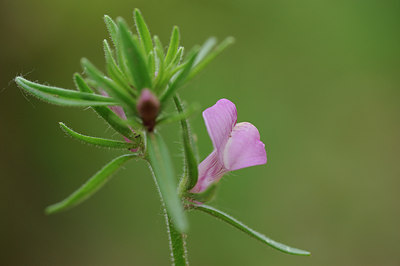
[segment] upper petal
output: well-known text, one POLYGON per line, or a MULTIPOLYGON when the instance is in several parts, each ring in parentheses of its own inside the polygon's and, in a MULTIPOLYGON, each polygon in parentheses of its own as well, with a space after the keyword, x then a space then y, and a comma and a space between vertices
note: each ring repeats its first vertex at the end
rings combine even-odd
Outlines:
POLYGON ((246 122, 236 124, 226 145, 223 152, 223 159, 224 167, 230 171, 231 171, 251 166, 263 164, 267 163, 267 158, 264 143, 260 141, 260 136, 258 131, 256 127, 250 123, 246 122))
POLYGON ((203 117, 210 137, 217 152, 221 153, 236 123, 237 119, 237 113, 236 106, 230 101, 226 99, 221 99, 214 105, 203 112, 203 117))

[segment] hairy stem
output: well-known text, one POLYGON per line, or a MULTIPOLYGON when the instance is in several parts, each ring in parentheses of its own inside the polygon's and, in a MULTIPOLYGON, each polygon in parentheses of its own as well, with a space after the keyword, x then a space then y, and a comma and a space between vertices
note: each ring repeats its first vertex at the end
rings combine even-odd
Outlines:
POLYGON ((165 218, 169 240, 169 244, 171 260, 173 266, 185 266, 190 265, 187 258, 186 239, 187 235, 176 230, 175 226, 172 222, 170 217, 169 217, 167 209, 164 200, 163 196, 160 190, 160 187, 154 172, 154 168, 149 161, 149 166, 153 176, 159 195, 165 218))
POLYGON ((187 256, 187 252, 186 239, 187 235, 182 233, 179 233, 175 228, 167 214, 165 209, 164 208, 165 216, 165 220, 167 225, 167 229, 169 238, 169 243, 171 254, 172 265, 177 266, 185 266, 189 265, 188 259, 187 256))

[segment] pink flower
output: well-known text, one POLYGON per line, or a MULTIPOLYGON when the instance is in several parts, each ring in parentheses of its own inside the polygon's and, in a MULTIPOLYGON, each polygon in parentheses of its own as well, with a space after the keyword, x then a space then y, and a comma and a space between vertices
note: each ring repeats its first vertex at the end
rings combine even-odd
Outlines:
POLYGON ((260 141, 260 136, 256 127, 248 122, 237 123, 237 113, 236 106, 230 101, 226 99, 221 99, 213 106, 207 109, 203 113, 203 117, 210 137, 214 147, 214 151, 198 165, 199 174, 197 184, 191 189, 190 193, 200 193, 206 190, 212 184, 218 181, 225 173, 247 167, 264 164, 267 162, 267 158, 264 143, 260 141))

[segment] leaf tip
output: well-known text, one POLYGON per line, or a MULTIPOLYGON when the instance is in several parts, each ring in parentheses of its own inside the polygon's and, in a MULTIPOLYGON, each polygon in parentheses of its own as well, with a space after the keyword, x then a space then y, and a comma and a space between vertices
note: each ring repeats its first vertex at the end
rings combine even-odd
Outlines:
POLYGON ((21 82, 22 84, 25 79, 21 76, 16 76, 18 77, 15 77, 14 81, 18 84, 16 85, 21 85, 21 82))
POLYGON ((180 37, 180 31, 178 26, 176 25, 174 25, 173 28, 173 35, 176 35, 179 40, 180 37))
POLYGON ((104 21, 106 22, 112 20, 111 17, 105 14, 103 17, 104 21))
POLYGON ((232 36, 228 36, 225 40, 228 44, 232 44, 235 43, 236 39, 232 36))
POLYGON ((137 8, 134 9, 134 14, 135 18, 138 16, 142 16, 142 15, 139 9, 137 8))
POLYGON ((46 207, 44 211, 45 215, 51 215, 57 212, 57 207, 55 205, 51 205, 47 207, 46 207))
POLYGON ((82 57, 80 61, 83 66, 87 64, 89 61, 87 58, 83 57, 83 59, 82 57))
POLYGON ((119 26, 124 25, 122 26, 126 26, 126 24, 125 20, 121 17, 117 17, 116 21, 119 26))

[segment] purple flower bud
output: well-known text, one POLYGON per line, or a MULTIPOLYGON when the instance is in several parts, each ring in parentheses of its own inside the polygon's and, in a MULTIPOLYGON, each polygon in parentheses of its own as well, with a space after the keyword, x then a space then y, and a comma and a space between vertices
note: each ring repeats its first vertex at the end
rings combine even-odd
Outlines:
POLYGON ((207 109, 203 112, 203 116, 209 135, 212 140, 214 148, 213 152, 199 164, 198 168, 199 172, 198 181, 194 188, 189 192, 194 193, 200 193, 206 190, 212 184, 216 182, 227 172, 256 165, 265 164, 267 160, 264 142, 260 142, 260 136, 256 127, 248 122, 237 123, 237 111, 235 105, 227 99, 221 99, 213 106, 207 109))
POLYGON ((156 119, 160 109, 160 103, 157 97, 148 89, 143 89, 139 98, 137 105, 137 109, 145 127, 146 127, 149 132, 153 131, 155 125, 156 119))

